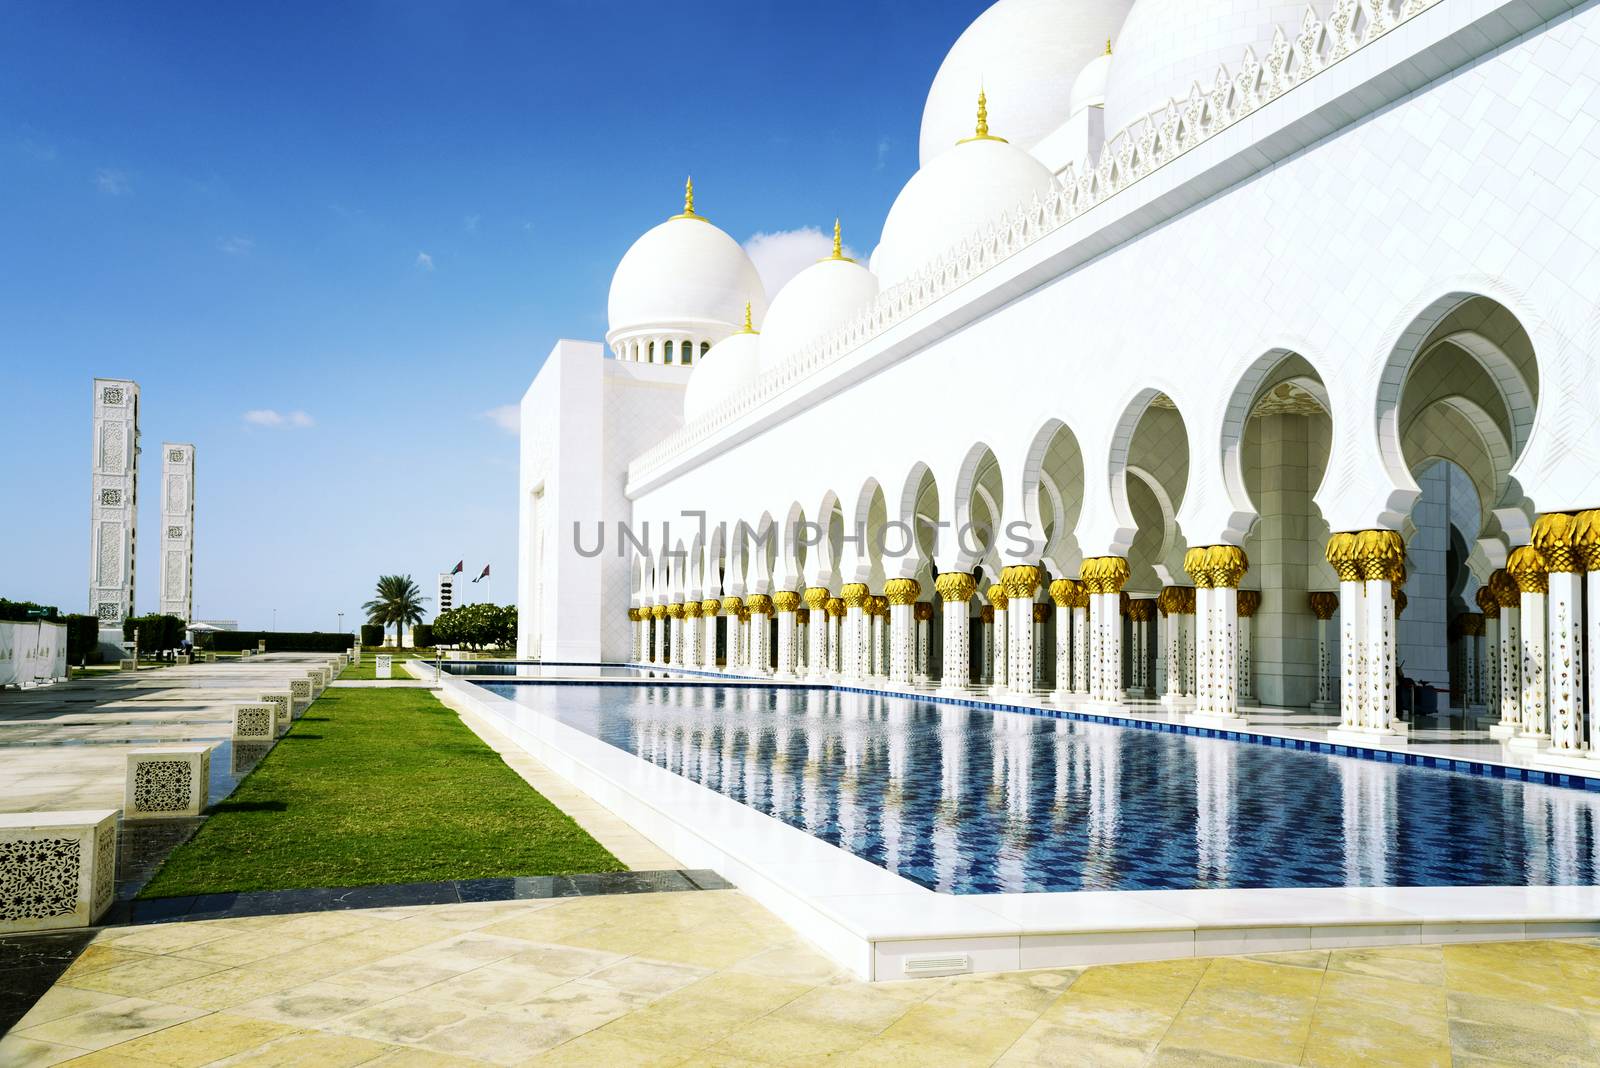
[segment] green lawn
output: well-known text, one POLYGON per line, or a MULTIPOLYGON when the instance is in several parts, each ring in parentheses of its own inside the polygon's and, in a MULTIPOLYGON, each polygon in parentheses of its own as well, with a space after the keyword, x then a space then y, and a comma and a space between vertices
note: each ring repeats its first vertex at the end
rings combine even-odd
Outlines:
POLYGON ((329 688, 228 800, 218 804, 195 838, 175 851, 140 896, 149 898, 229 891, 333 887, 503 876, 563 874, 619 870, 624 867, 567 816, 529 786, 427 690, 329 688))
POLYGON ((382 650, 364 649, 360 663, 351 663, 343 670, 338 678, 346 680, 376 680, 376 657, 380 651, 392 656, 391 679, 410 679, 414 677, 402 667, 400 661, 415 658, 431 659, 433 650, 401 649, 397 650, 391 649, 382 650))

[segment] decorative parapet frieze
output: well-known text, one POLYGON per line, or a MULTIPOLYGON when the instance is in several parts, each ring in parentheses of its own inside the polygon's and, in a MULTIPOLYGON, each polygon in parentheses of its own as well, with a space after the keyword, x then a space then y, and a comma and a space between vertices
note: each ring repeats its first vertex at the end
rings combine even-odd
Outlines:
POLYGON ((1110 137, 1097 158, 1088 158, 1060 173, 1049 194, 1015 206, 963 238, 906 280, 883 290, 871 304, 831 334, 825 335, 640 454, 628 467, 629 482, 644 478, 742 416, 855 351, 859 347, 1192 150, 1442 0, 1326 0, 1306 7, 1298 29, 1278 28, 1263 60, 1247 48, 1234 73, 1221 66, 1208 86, 1195 83, 1183 100, 1173 100, 1110 137))

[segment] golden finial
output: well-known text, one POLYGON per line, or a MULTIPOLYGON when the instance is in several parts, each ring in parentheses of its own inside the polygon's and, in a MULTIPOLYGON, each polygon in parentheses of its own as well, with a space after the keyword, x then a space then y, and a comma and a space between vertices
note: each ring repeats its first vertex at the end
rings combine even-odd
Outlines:
POLYGON ((696 213, 694 205, 694 189, 691 175, 686 180, 684 206, 684 211, 678 215, 672 217, 676 219, 698 219, 702 221, 706 221, 704 217, 696 213))
POLYGON ((820 262, 837 261, 852 263, 856 262, 843 254, 840 221, 836 216, 833 232, 833 242, 831 255, 820 262))
POLYGON ((1108 56, 1112 54, 1112 40, 1108 37, 1104 54, 1108 56))
POLYGON ((978 97, 976 129, 973 137, 962 139, 956 143, 963 144, 972 141, 994 141, 1005 143, 1005 139, 997 136, 991 135, 989 131, 986 92, 981 86, 978 97))
POLYGON ((753 327, 752 316, 752 306, 751 302, 747 301, 745 306, 743 327, 740 332, 746 334, 758 334, 759 332, 753 327))

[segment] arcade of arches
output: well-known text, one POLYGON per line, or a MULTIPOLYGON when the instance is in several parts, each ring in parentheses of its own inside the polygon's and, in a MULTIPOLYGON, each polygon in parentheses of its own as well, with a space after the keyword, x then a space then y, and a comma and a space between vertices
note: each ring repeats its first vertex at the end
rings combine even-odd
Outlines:
POLYGON ((1042 426, 1018 478, 981 442, 946 486, 922 464, 898 487, 869 480, 852 503, 829 492, 814 510, 795 502, 783 517, 730 517, 711 539, 636 559, 631 608, 636 662, 784 679, 1048 699, 1066 708, 1165 707, 1197 725, 1237 729, 1258 709, 1303 709, 1338 742, 1393 747, 1435 715, 1557 764, 1592 768, 1600 755, 1600 565, 1600 509, 1541 511, 1511 472, 1533 428, 1540 382, 1531 342, 1515 318, 1494 300, 1468 296, 1439 314, 1378 390, 1379 453, 1417 487, 1408 512, 1392 529, 1330 530, 1316 502, 1337 447, 1329 391, 1310 362, 1292 351, 1270 353, 1247 377, 1225 424, 1224 463, 1231 489, 1252 509, 1238 544, 1189 544, 1178 520, 1190 482, 1190 430, 1178 402, 1151 389, 1129 410, 1110 457, 1091 460, 1065 421, 1042 426), (1117 553, 1085 553, 1078 543, 1086 471, 1108 471, 1132 532, 1117 553), (1037 535, 1031 555, 1013 554, 999 533, 1019 518, 1037 535), (957 542, 955 529, 974 532, 971 547, 957 542))

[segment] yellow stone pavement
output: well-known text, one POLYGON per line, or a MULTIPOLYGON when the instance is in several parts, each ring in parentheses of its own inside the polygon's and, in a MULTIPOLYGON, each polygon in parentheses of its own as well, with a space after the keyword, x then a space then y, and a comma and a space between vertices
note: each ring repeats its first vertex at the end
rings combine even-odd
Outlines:
POLYGON ((0 1065, 168 1066, 539 1065, 1173 1065, 1600 1065, 1600 939, 1297 952, 872 984, 850 979, 737 890, 380 909, 107 929, 0 1045, 0 1065))

